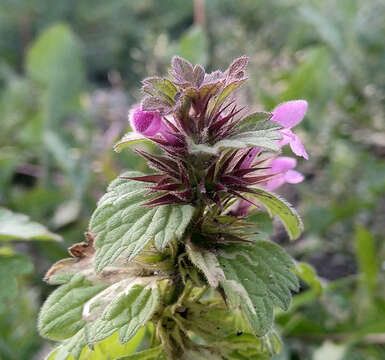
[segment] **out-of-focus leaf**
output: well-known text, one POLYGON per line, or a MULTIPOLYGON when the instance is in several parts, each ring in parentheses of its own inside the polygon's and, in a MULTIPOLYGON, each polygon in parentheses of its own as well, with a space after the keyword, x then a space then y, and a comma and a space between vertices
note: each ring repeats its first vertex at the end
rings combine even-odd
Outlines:
POLYGON ((323 343, 323 344, 320 348, 315 351, 313 356, 313 360, 342 360, 345 352, 346 350, 346 346, 342 345, 337 345, 331 342, 327 341, 323 343))
POLYGON ((56 211, 53 217, 52 222, 52 227, 59 228, 65 226, 77 220, 79 216, 81 209, 81 203, 77 200, 73 199, 65 202, 60 205, 56 211))
MULTIPOLYGON (((329 77, 324 75, 329 73, 330 59, 331 56, 327 48, 322 47, 318 47, 307 50, 304 56, 304 61, 291 72, 288 75, 287 88, 281 95, 280 100, 285 101, 298 98, 317 99, 317 102, 311 104, 310 112, 321 115, 323 113, 325 105, 333 96, 336 87, 334 83, 330 81, 329 77)), ((314 127, 318 131, 320 131, 321 122, 317 122, 314 127)))
POLYGON ((368 230, 361 226, 357 226, 356 229, 355 239, 356 255, 358 261, 359 269, 363 276, 363 280, 372 295, 373 295, 377 287, 377 282, 378 280, 377 275, 378 267, 376 255, 376 249, 375 245, 374 240, 371 234, 368 230))
POLYGON ((179 45, 176 51, 177 55, 181 56, 189 61, 193 64, 197 64, 206 65, 208 58, 208 43, 207 36, 203 28, 198 26, 194 26, 187 30, 184 34, 179 41, 179 45))
POLYGON ((23 214, 14 213, 7 209, 0 207, 0 240, 6 241, 15 240, 35 240, 50 241, 54 240, 57 241, 62 240, 60 236, 50 232, 47 228, 40 224, 35 222, 30 221, 29 217, 23 214))
POLYGON ((56 120, 65 114, 69 109, 73 109, 79 99, 79 92, 82 86, 84 73, 81 59, 81 55, 79 42, 68 26, 61 24, 57 24, 45 30, 32 45, 27 54, 26 63, 26 67, 28 75, 46 90, 44 106, 48 116, 53 118, 48 119, 51 124, 57 124, 56 120))
POLYGON ((320 280, 317 276, 315 269, 311 266, 309 264, 297 262, 297 266, 295 270, 296 275, 299 277, 308 284, 310 288, 314 290, 317 296, 321 296, 323 292, 323 288, 322 284, 320 280))
POLYGON ((27 274, 32 272, 33 266, 27 256, 20 254, 15 254, 10 251, 3 251, 0 255, 0 313, 4 308, 4 302, 10 300, 16 296, 18 291, 17 275, 27 274))

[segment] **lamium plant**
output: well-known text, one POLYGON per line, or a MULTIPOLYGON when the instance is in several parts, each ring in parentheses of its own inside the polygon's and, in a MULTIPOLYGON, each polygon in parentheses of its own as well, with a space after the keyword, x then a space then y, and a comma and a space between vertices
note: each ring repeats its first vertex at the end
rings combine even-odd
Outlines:
POLYGON ((151 77, 143 80, 144 100, 128 114, 132 130, 115 145, 116 152, 128 148, 142 156, 153 171, 147 174, 130 171, 124 173, 111 183, 92 216, 85 241, 70 247, 69 252, 72 257, 58 262, 46 274, 45 280, 50 284, 59 286, 47 299, 40 312, 39 329, 42 336, 62 343, 46 358, 51 360, 84 359, 268 359, 280 350, 280 339, 274 327, 274 307, 288 310, 293 293, 299 289, 298 266, 284 250, 268 238, 272 232, 272 216, 280 219, 292 241, 300 236, 303 226, 297 212, 284 200, 272 192, 284 183, 298 184, 305 177, 295 170, 296 158, 280 156, 282 147, 289 145, 294 154, 307 159, 308 155, 300 139, 291 129, 303 119, 307 109, 306 100, 295 100, 280 104, 271 112, 250 112, 238 105, 234 91, 247 81, 245 70, 248 60, 245 56, 237 59, 226 70, 207 74, 201 65, 193 65, 179 57, 173 57, 169 78, 151 77))

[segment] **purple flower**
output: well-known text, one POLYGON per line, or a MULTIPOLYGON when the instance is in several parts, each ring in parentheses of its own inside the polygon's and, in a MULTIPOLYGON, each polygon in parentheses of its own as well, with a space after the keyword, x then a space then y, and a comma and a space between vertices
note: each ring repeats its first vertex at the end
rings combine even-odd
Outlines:
MULTIPOLYGON (((299 172, 294 169, 296 165, 296 159, 289 157, 279 157, 275 159, 270 163, 269 175, 270 174, 275 176, 270 180, 261 185, 268 190, 272 191, 276 189, 285 183, 296 184, 301 182, 304 180, 304 176, 299 172)), ((248 210, 250 207, 250 202, 244 200, 240 200, 236 206, 236 207, 232 213, 237 216, 243 216, 247 215, 248 210)), ((246 157, 241 166, 241 168, 246 168, 250 167, 253 160, 256 155, 260 150, 259 148, 254 148, 248 153, 254 155, 250 158, 246 157)))
POLYGON ((304 100, 294 100, 279 104, 273 111, 273 115, 271 120, 279 124, 284 128, 280 132, 283 137, 283 139, 279 141, 279 145, 282 146, 289 144, 292 150, 296 155, 304 157, 306 159, 308 159, 308 155, 299 137, 292 132, 291 128, 295 126, 300 122, 301 122, 306 113, 307 109, 307 102, 304 100))
POLYGON ((267 181, 264 187, 269 190, 274 190, 285 183, 296 184, 301 182, 304 180, 304 176, 300 172, 293 170, 296 165, 296 159, 289 157, 279 157, 272 161, 271 165, 270 174, 277 174, 271 180, 267 181))
POLYGON ((152 137, 159 134, 172 145, 175 145, 179 143, 178 139, 172 134, 166 125, 157 111, 143 111, 140 106, 130 111, 129 120, 132 127, 134 131, 146 137, 152 137))

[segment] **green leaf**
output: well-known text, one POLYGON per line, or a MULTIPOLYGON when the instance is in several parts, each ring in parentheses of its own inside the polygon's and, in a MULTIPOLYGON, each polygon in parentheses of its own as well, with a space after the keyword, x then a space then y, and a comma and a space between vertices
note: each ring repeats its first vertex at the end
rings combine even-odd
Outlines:
MULTIPOLYGON (((148 191, 142 183, 135 181, 118 178, 109 185, 107 193, 100 200, 90 222, 90 231, 98 234, 95 244, 96 249, 95 266, 96 270, 100 271, 106 266, 112 263, 119 257, 125 257, 130 260, 140 253, 143 248, 153 239, 157 248, 161 250, 165 248, 169 242, 175 238, 180 238, 183 234, 193 215, 194 207, 187 205, 172 205, 160 206, 152 208, 140 205, 147 199, 145 195, 148 191)), ((127 173, 122 176, 132 176, 139 174, 127 173)))
POLYGON ((213 145, 201 144, 196 144, 191 141, 189 143, 189 152, 194 153, 203 152, 211 154, 217 154, 222 149, 240 149, 248 147, 261 147, 273 151, 278 151, 279 147, 276 141, 281 139, 281 136, 277 130, 279 130, 280 126, 273 122, 267 120, 263 120, 255 123, 252 127, 246 126, 240 129, 228 138, 221 140, 213 145))
POLYGON ((271 117, 273 113, 265 112, 256 112, 247 116, 237 123, 237 124, 234 130, 235 133, 239 133, 258 130, 258 129, 261 125, 261 122, 267 122, 266 127, 268 123, 273 128, 273 124, 278 130, 280 127, 277 123, 273 123, 268 121, 271 117))
POLYGON ((208 41, 207 36, 203 28, 199 26, 193 26, 187 30, 181 37, 175 53, 183 58, 188 60, 193 64, 199 64, 206 65, 208 58, 208 41))
POLYGON ((52 293, 45 302, 39 315, 39 330, 41 335, 47 338, 55 340, 60 340, 68 338, 77 333, 85 324, 82 314, 84 304, 105 288, 105 285, 94 285, 81 274, 77 274, 71 278, 69 282, 61 286, 52 293))
POLYGON ((237 80, 233 81, 222 89, 222 90, 218 96, 214 105, 212 111, 214 111, 220 107, 220 105, 224 103, 224 102, 233 92, 235 90, 243 84, 246 80, 247 79, 240 79, 242 80, 237 80))
POLYGON ((232 335, 217 344, 222 348, 227 360, 242 360, 251 359, 266 360, 271 359, 272 355, 280 353, 281 349, 281 342, 278 335, 273 331, 272 331, 262 337, 258 338, 253 335, 249 334, 232 335))
POLYGON ((236 307, 240 306, 256 335, 261 336, 265 334, 271 329, 273 322, 273 306, 276 305, 284 310, 288 310, 291 300, 291 290, 298 290, 298 279, 292 271, 295 267, 294 262, 289 255, 276 244, 266 241, 257 241, 254 245, 234 246, 229 246, 219 251, 218 258, 227 280, 221 283, 231 306, 236 307))
POLYGON ((122 357, 116 360, 166 360, 166 358, 164 354, 161 346, 157 346, 157 347, 152 348, 142 351, 136 353, 128 356, 122 357))
POLYGON ((40 34, 36 41, 29 48, 26 59, 26 68, 28 76, 36 82, 42 87, 44 100, 43 104, 46 121, 52 125, 51 129, 57 130, 54 125, 58 125, 61 117, 68 113, 69 108, 75 109, 77 106, 84 79, 84 72, 79 41, 69 27, 64 24, 57 24, 48 28, 40 34))
POLYGON ((114 149, 116 152, 120 152, 131 145, 141 143, 151 143, 151 141, 140 134, 132 132, 124 135, 122 139, 114 145, 114 149))
POLYGON ((253 189, 258 193, 253 194, 247 193, 247 196, 254 197, 266 207, 271 216, 276 215, 280 218, 287 231, 289 236, 291 240, 297 239, 301 234, 303 230, 303 224, 301 219, 295 209, 288 203, 277 195, 264 189, 258 187, 254 187, 253 189))
POLYGON ((83 328, 70 338, 62 342, 60 346, 52 351, 46 360, 66 360, 67 358, 71 360, 75 359, 84 360, 95 360, 116 359, 134 352, 140 344, 145 336, 146 328, 139 329, 136 333, 128 342, 123 345, 120 343, 120 339, 118 339, 118 331, 116 331, 110 336, 102 341, 92 344, 92 348, 87 346, 88 338, 86 335, 85 328, 83 328))
POLYGON ((72 338, 66 341, 61 345, 50 353, 46 359, 47 360, 65 360, 69 359, 84 360, 96 360, 117 359, 123 356, 134 352, 137 348, 143 339, 145 334, 145 329, 140 329, 134 337, 130 341, 123 345, 119 344, 117 333, 102 341, 95 344, 92 349, 86 345, 86 343, 83 330, 81 331, 72 338))
POLYGON ((146 332, 146 328, 141 328, 130 341, 122 345, 119 341, 118 337, 118 333, 116 332, 111 336, 104 340, 95 344, 92 349, 86 346, 80 357, 80 360, 95 360, 116 359, 126 355, 134 353, 144 338, 146 332))
POLYGON ((101 315, 100 318, 88 324, 86 330, 87 342, 91 344, 106 338, 119 329, 119 341, 124 344, 131 339, 136 333, 140 327, 144 326, 151 317, 159 304, 159 294, 156 282, 153 282, 147 286, 137 284, 133 281, 117 296, 111 299, 111 303, 107 306, 101 315))
POLYGON ((206 278, 210 286, 215 288, 218 287, 219 281, 226 280, 217 258, 215 254, 208 250, 197 246, 190 241, 186 242, 186 251, 191 261, 198 269, 202 271, 206 278))
POLYGON ((274 229, 272 220, 269 215, 265 212, 261 211, 256 212, 252 213, 246 218, 246 223, 256 225, 249 228, 245 226, 244 231, 247 233, 251 233, 253 240, 269 240, 270 236, 274 234, 274 229))
POLYGON ((2 311, 4 306, 4 302, 5 302, 17 296, 18 291, 17 275, 27 274, 32 272, 33 266, 27 256, 20 254, 14 254, 12 253, 6 254, 4 250, 4 253, 0 253, 0 312, 2 311))
POLYGON ((82 352, 86 345, 86 342, 84 334, 84 329, 81 329, 75 334, 70 338, 65 341, 57 348, 52 351, 46 358, 46 360, 79 360, 82 352))
POLYGON ((224 358, 217 352, 202 348, 198 348, 200 349, 188 350, 183 354, 183 355, 181 359, 184 360, 199 360, 203 359, 208 360, 221 360, 224 358))
POLYGON ((311 289, 315 290, 315 295, 320 296, 321 296, 323 292, 323 288, 322 284, 320 280, 317 276, 315 269, 311 266, 309 264, 297 262, 297 266, 295 270, 296 275, 299 277, 309 285, 311 289))
POLYGON ((54 240, 57 241, 62 240, 60 236, 53 233, 49 232, 47 228, 40 224, 35 222, 30 221, 29 217, 25 215, 17 213, 14 213, 7 209, 0 207, 0 241, 3 240, 9 241, 12 240, 37 240, 50 241, 54 240))
POLYGON ((363 277, 364 282, 367 286, 371 294, 373 295, 377 287, 378 277, 378 266, 376 254, 376 249, 373 237, 369 231, 363 227, 358 225, 355 231, 355 245, 356 255, 358 262, 359 269, 363 277))
POLYGON ((171 106, 175 105, 174 97, 178 91, 176 87, 168 79, 156 77, 152 77, 150 78, 146 78, 143 82, 144 86, 143 86, 142 90, 156 97, 159 97, 167 102, 171 106))

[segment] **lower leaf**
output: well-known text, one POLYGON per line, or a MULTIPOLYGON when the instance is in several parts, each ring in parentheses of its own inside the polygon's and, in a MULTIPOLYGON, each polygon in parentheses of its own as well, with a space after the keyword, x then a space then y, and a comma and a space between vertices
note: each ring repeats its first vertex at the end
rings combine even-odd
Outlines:
POLYGON ((87 324, 86 329, 87 342, 90 344, 100 341, 108 337, 117 330, 119 330, 119 342, 125 343, 132 338, 135 334, 151 317, 159 304, 159 293, 155 283, 149 286, 137 285, 134 280, 123 292, 114 299, 111 302, 105 309, 99 318, 94 321, 87 324))
POLYGON ((291 290, 297 290, 299 285, 297 277, 292 271, 295 267, 294 261, 276 244, 266 241, 257 241, 254 245, 250 245, 226 247, 219 252, 218 260, 225 274, 227 281, 220 282, 230 305, 234 307, 240 306, 244 314, 256 335, 261 336, 265 335, 271 328, 273 323, 273 306, 276 305, 287 311, 291 301, 291 290))

